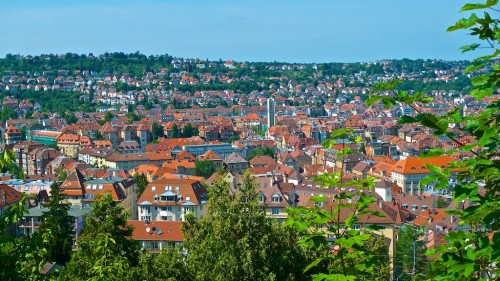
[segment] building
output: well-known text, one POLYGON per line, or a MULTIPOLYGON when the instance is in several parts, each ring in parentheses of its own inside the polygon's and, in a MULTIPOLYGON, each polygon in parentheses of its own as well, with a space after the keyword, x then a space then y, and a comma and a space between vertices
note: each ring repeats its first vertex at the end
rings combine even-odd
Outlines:
POLYGON ((22 135, 19 129, 13 125, 9 125, 6 129, 4 133, 5 137, 5 143, 8 145, 16 144, 22 140, 22 135))
MULTIPOLYGON (((18 225, 18 236, 23 236, 30 235, 36 232, 42 222, 42 217, 44 213, 49 211, 49 208, 43 207, 40 203, 39 205, 33 208, 28 209, 28 213, 24 214, 24 219, 22 224, 18 225)), ((75 243, 81 232, 85 223, 85 216, 90 214, 92 210, 92 206, 70 206, 68 211, 68 215, 74 218, 74 222, 72 226, 72 232, 71 234, 73 243, 75 243)), ((73 244, 73 248, 77 245, 73 244)))
MULTIPOLYGON (((453 161, 453 158, 449 156, 441 156, 437 157, 428 158, 408 157, 406 159, 400 160, 394 164, 391 174, 392 181, 402 188, 403 192, 407 195, 422 195, 425 190, 423 189, 430 189, 430 187, 420 187, 420 181, 430 173, 426 165, 430 164, 442 169, 447 167, 453 161)), ((454 179, 450 179, 450 185, 454 179)))
POLYGON ((189 213, 193 213, 196 218, 200 218, 207 214, 207 190, 198 180, 186 178, 163 178, 150 183, 143 192, 137 202, 139 221, 184 221, 184 216, 189 213))
POLYGON ((18 143, 16 143, 13 147, 13 152, 16 158, 16 161, 19 166, 23 171, 24 174, 29 174, 30 170, 29 168, 31 160, 30 153, 34 150, 41 147, 45 146, 41 144, 36 142, 30 141, 22 141, 18 143))
POLYGON ((240 155, 241 154, 235 153, 233 153, 224 159, 224 163, 228 170, 234 173, 241 172, 245 171, 249 166, 249 162, 240 155))
POLYGON ((84 203, 90 205, 95 201, 96 196, 101 195, 110 194, 115 202, 119 202, 125 211, 129 213, 129 219, 137 219, 137 209, 136 205, 137 197, 137 186, 133 179, 126 179, 118 177, 109 177, 104 179, 95 179, 84 182, 85 189, 84 198, 84 203))
POLYGON ((183 243, 184 239, 181 227, 182 227, 182 222, 178 221, 144 221, 130 220, 126 223, 134 228, 132 238, 140 243, 142 249, 146 250, 150 253, 158 253, 165 247, 181 245, 183 243))
POLYGON ((267 128, 269 128, 273 126, 275 126, 275 101, 273 98, 269 98, 268 100, 267 98, 267 128))
MULTIPOLYGON (((5 184, 0 184, 0 216, 4 216, 5 212, 9 207, 18 203, 22 200, 22 193, 17 191, 11 187, 5 184)), ((10 235, 15 236, 16 232, 15 226, 7 226, 6 230, 6 234, 10 235)))

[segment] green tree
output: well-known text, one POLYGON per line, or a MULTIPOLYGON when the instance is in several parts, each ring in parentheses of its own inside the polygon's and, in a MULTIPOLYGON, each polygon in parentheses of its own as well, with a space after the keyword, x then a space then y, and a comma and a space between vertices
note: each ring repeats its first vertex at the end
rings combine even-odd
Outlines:
POLYGON ((178 125, 174 123, 172 126, 171 131, 172 131, 171 136, 171 138, 177 138, 181 137, 179 130, 178 125))
MULTIPOLYGON (((313 180, 318 183, 324 188, 337 188, 338 192, 334 194, 332 199, 326 200, 326 196, 315 195, 311 199, 315 204, 314 208, 301 206, 288 209, 289 218, 287 224, 294 226, 298 231, 302 233, 301 242, 318 252, 319 257, 315 261, 305 268, 306 271, 314 269, 318 272, 313 275, 315 280, 386 280, 390 277, 388 249, 378 239, 374 239, 374 231, 378 230, 379 226, 370 224, 357 228, 361 216, 375 217, 383 215, 370 209, 370 205, 375 202, 374 196, 364 192, 365 189, 372 190, 375 185, 374 179, 370 177, 360 180, 344 181, 342 168, 340 172, 322 174, 313 180), (327 241, 327 236, 334 236, 335 240, 331 242, 327 241)), ((322 145, 326 148, 331 148, 338 139, 348 139, 359 144, 361 137, 350 138, 354 131, 346 129, 340 129, 333 132, 328 140, 322 145)), ((337 157, 343 158, 354 152, 347 145, 345 148, 337 152, 337 157)))
POLYGON ((40 226, 39 231, 47 234, 50 240, 45 246, 48 252, 50 260, 59 264, 63 265, 71 258, 72 239, 71 235, 72 225, 74 222, 74 218, 68 215, 69 205, 61 203, 62 198, 60 189, 58 184, 54 183, 51 187, 51 197, 49 202, 43 206, 50 209, 42 214, 42 222, 40 226))
POLYGON ((104 116, 104 121, 105 123, 111 121, 114 117, 114 116, 110 111, 106 111, 105 115, 104 116))
MULTIPOLYGON (((421 181, 421 187, 434 182, 437 189, 447 188, 452 169, 461 171, 457 176, 457 183, 453 190, 453 198, 457 203, 466 200, 473 203, 462 210, 447 210, 448 214, 457 216, 460 220, 461 230, 450 231, 445 238, 448 244, 439 246, 427 254, 438 257, 432 264, 432 274, 427 277, 431 280, 480 280, 497 279, 500 274, 500 222, 497 217, 500 212, 500 161, 498 155, 499 140, 500 103, 498 99, 489 103, 484 110, 465 116, 460 113, 460 107, 440 116, 422 112, 417 104, 431 103, 434 98, 425 96, 420 91, 413 94, 396 88, 399 81, 378 84, 374 90, 375 94, 366 101, 370 105, 380 101, 387 109, 398 103, 403 103, 413 108, 417 114, 413 116, 402 116, 399 123, 417 123, 433 130, 435 137, 446 137, 455 143, 458 148, 446 152, 439 148, 429 150, 422 156, 426 157, 461 152, 472 153, 474 157, 456 161, 444 168, 428 164, 427 167, 431 174, 421 181), (451 131, 449 127, 458 127, 462 134, 472 136, 476 142, 465 145, 457 139, 456 132, 451 131), (485 192, 478 193, 482 185, 485 192)), ((467 30, 482 41, 461 47, 462 52, 472 51, 480 47, 491 48, 493 53, 476 59, 465 69, 465 73, 473 74, 470 95, 478 100, 492 95, 500 85, 500 68, 498 64, 500 38, 498 34, 500 21, 490 16, 490 11, 499 11, 498 0, 489 0, 480 4, 466 4, 461 9, 470 15, 458 21, 447 31, 467 30), (480 16, 472 10, 483 10, 480 16)))
POLYGON ((186 271, 185 256, 181 247, 175 247, 171 246, 166 248, 165 248, 158 254, 141 253, 138 266, 129 269, 127 276, 123 279, 132 281, 139 280, 163 280, 172 281, 193 280, 189 278, 190 274, 186 271))
POLYGON ((240 138, 239 136, 231 136, 228 141, 230 142, 228 143, 232 143, 241 139, 240 138))
POLYGON ((207 160, 197 160, 195 164, 195 175, 198 176, 202 176, 207 179, 214 173, 217 169, 213 161, 207 160))
POLYGON ((405 225, 399 229, 399 238, 396 242, 395 277, 399 280, 412 280, 414 277, 419 276, 426 275, 426 271, 428 270, 429 262, 426 255, 425 256, 426 250, 425 241, 417 239, 424 234, 416 227, 409 225, 405 225))
POLYGON ((69 124, 73 124, 77 122, 78 121, 78 117, 77 119, 74 113, 69 113, 71 114, 68 114, 64 117, 67 123, 69 124))
POLYGON ((262 147, 258 147, 250 152, 250 153, 247 160, 251 160, 253 158, 257 156, 266 156, 266 155, 271 157, 274 158, 275 156, 274 150, 268 147, 264 148, 262 147))
POLYGON ((184 245, 188 253, 187 262, 187 268, 192 280, 308 280, 302 271, 308 260, 303 248, 297 242, 297 234, 294 229, 279 224, 266 216, 264 207, 258 204, 258 194, 255 190, 256 186, 249 175, 245 175, 242 183, 237 192, 229 192, 229 185, 225 180, 208 187, 209 202, 208 207, 209 216, 196 221, 193 216, 188 216, 183 228, 185 238, 184 245))
POLYGON ((136 173, 133 177, 134 180, 137 185, 137 191, 139 197, 145 189, 149 183, 147 179, 146 175, 145 175, 141 173, 136 173))
POLYGON ((194 130, 191 124, 192 123, 189 123, 185 124, 182 130, 182 137, 187 138, 192 137, 193 135, 194 130))
POLYGON ((164 133, 163 126, 155 122, 153 122, 152 127, 152 137, 153 141, 157 141, 158 139, 159 138, 164 136, 164 133))
POLYGON ((63 278, 69 280, 119 280, 124 275, 126 270, 131 266, 135 266, 138 262, 140 247, 139 243, 131 238, 134 229, 126 223, 128 215, 118 203, 114 201, 111 195, 108 194, 104 196, 98 196, 93 205, 92 214, 86 218, 86 223, 81 235, 77 241, 78 250, 74 252, 63 273, 63 278))

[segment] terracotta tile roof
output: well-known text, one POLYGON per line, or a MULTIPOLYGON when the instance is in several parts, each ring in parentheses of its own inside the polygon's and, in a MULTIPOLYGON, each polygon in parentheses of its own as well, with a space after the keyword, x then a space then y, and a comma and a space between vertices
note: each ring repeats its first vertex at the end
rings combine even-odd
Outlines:
POLYGON ((129 220, 126 224, 133 226, 134 230, 132 235, 132 239, 139 241, 168 241, 179 242, 185 240, 182 232, 182 222, 178 221, 155 221, 147 223, 146 225, 144 221, 135 221, 129 220))
POLYGON ((196 205, 200 205, 206 202, 207 198, 206 189, 198 180, 187 178, 162 178, 148 184, 148 185, 143 192, 137 202, 138 205, 143 204, 149 204, 158 206, 181 205, 188 203, 192 203, 196 205), (162 194, 177 195, 179 200, 175 201, 160 201, 159 198, 162 194), (157 200, 154 200, 156 196, 157 200))
POLYGON ((393 171, 400 174, 425 174, 429 172, 425 164, 430 164, 438 166, 436 167, 444 168, 450 164, 454 159, 449 156, 438 156, 440 157, 427 158, 409 157, 403 160, 401 160, 395 163, 393 171))
POLYGON ((67 177, 63 183, 61 185, 61 192, 63 195, 70 196, 83 196, 84 194, 84 186, 83 184, 85 180, 82 174, 76 169, 74 169, 70 171, 67 177))
POLYGON ((260 165, 266 165, 276 163, 273 158, 267 155, 263 155, 265 156, 257 156, 251 159, 249 162, 251 166, 260 165))
POLYGON ((5 184, 1 183, 0 184, 0 207, 9 206, 20 201, 22 197, 22 193, 17 191, 13 188, 5 184))
POLYGON ((221 160, 221 157, 216 153, 211 150, 209 150, 199 156, 199 159, 202 160, 221 160))

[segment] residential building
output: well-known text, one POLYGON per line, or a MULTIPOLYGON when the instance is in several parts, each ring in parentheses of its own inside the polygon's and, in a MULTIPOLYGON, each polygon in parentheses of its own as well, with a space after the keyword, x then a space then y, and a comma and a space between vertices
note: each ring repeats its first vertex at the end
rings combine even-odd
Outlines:
POLYGON ((142 249, 154 254, 160 253, 162 249, 167 247, 180 245, 184 242, 184 237, 182 231, 182 221, 146 221, 130 220, 126 223, 134 228, 132 238, 140 243, 142 249))
POLYGON ((143 192, 137 202, 139 221, 184 221, 184 216, 189 213, 193 213, 197 218, 201 218, 207 214, 207 192, 205 187, 199 181, 187 177, 183 178, 162 178, 150 183, 143 192))

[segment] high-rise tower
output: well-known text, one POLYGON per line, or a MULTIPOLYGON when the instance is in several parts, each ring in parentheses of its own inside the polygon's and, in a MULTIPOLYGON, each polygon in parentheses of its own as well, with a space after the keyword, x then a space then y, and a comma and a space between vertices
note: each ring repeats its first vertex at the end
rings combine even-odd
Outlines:
POLYGON ((268 100, 267 98, 267 112, 268 124, 268 128, 269 128, 275 125, 275 102, 273 98, 269 98, 268 100))

